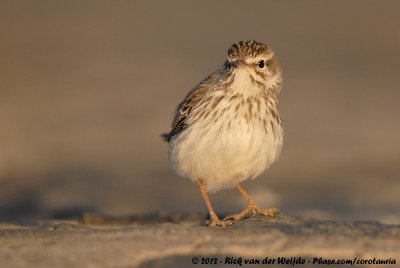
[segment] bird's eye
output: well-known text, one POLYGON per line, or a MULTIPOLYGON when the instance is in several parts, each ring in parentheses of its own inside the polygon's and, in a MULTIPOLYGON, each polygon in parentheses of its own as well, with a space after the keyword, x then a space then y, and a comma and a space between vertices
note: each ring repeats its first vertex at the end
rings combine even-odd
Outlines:
POLYGON ((265 64, 264 60, 260 60, 258 64, 259 68, 264 68, 265 64))
POLYGON ((229 70, 231 68, 231 64, 228 60, 226 64, 226 65, 229 70))

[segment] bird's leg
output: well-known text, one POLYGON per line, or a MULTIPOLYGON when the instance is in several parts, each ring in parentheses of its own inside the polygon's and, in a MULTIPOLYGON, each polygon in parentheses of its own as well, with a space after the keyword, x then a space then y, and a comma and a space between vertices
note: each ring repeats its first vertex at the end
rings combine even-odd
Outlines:
POLYGON ((221 221, 213 209, 211 203, 201 180, 198 180, 198 185, 199 187, 203 198, 209 211, 211 221, 210 219, 210 222, 208 224, 209 227, 214 227, 218 226, 222 227, 226 227, 232 224, 232 221, 227 220, 221 221))
POLYGON ((262 215, 272 217, 280 211, 276 208, 264 209, 259 208, 252 199, 249 195, 238 183, 236 187, 244 198, 247 204, 248 205, 246 209, 239 213, 230 215, 224 218, 224 220, 232 219, 237 220, 243 219, 244 218, 250 213, 254 216, 258 213, 262 215))

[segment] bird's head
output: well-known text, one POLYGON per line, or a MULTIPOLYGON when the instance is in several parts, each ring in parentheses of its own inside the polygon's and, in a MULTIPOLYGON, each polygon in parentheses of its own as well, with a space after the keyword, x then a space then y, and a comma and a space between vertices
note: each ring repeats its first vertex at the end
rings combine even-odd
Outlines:
POLYGON ((280 85, 281 81, 281 70, 273 51, 265 44, 255 41, 241 41, 234 44, 228 49, 227 59, 224 65, 224 72, 233 79, 236 84, 241 85, 257 86, 261 88, 269 88, 275 85, 280 85))

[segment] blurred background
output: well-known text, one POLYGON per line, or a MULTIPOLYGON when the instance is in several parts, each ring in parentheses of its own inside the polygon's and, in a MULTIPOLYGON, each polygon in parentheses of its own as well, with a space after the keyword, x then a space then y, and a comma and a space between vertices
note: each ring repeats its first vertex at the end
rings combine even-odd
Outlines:
MULTIPOLYGON (((224 62, 227 49, 234 41, 254 39, 268 43, 276 52, 284 71, 284 84, 280 99, 280 110, 285 129, 285 141, 280 160, 258 179, 243 184, 262 207, 278 207, 287 214, 319 219, 362 220, 372 219, 387 223, 400 223, 400 87, 400 22, 398 1, 210 1, 0 1, 0 221, 23 223, 89 211, 119 216, 158 211, 207 212, 196 185, 187 179, 178 177, 169 166, 167 158, 167 144, 161 140, 160 134, 169 130, 174 109, 190 89, 224 62)), ((245 205, 236 190, 226 190, 210 196, 216 209, 221 214, 240 211, 245 205)))

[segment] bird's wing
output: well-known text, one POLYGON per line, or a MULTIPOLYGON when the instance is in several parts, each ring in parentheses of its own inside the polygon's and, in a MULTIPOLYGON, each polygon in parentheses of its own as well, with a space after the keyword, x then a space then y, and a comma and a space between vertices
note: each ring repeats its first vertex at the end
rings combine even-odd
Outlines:
POLYGON ((186 121, 189 115, 193 109, 205 96, 210 89, 211 86, 216 84, 215 83, 218 75, 216 71, 210 75, 201 82, 194 88, 190 91, 183 101, 178 105, 174 118, 171 125, 172 129, 170 133, 162 135, 165 140, 169 142, 172 138, 174 136, 179 133, 186 128, 186 121))

